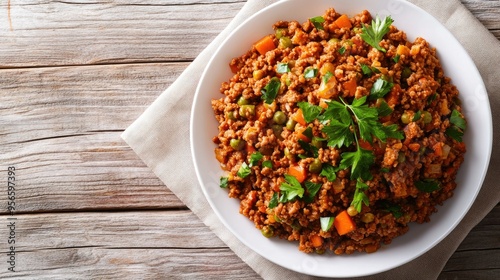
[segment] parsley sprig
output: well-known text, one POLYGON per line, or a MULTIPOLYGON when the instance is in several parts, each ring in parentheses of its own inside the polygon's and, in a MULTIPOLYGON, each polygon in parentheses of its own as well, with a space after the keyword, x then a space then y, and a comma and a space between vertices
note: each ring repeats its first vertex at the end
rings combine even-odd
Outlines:
POLYGON ((371 26, 363 25, 362 29, 362 33, 360 35, 363 40, 371 46, 382 52, 387 52, 384 48, 379 45, 380 42, 387 33, 389 32, 391 24, 393 23, 393 19, 389 16, 385 17, 382 21, 377 15, 376 19, 372 20, 371 26))
POLYGON ((466 130, 466 122, 465 120, 460 113, 455 109, 454 109, 451 114, 450 120, 451 126, 445 131, 446 135, 447 135, 452 138, 459 142, 462 142, 463 140, 464 131, 466 130))

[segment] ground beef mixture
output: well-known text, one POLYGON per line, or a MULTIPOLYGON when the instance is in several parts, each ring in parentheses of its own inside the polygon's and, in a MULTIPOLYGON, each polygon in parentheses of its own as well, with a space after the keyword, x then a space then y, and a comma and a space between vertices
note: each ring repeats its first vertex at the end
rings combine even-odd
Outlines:
POLYGON ((378 43, 379 49, 372 46, 361 36, 376 22, 367 10, 351 18, 336 12, 332 7, 319 17, 312 18, 302 24, 295 21, 277 21, 273 27, 275 33, 265 37, 240 57, 235 58, 228 64, 235 75, 228 81, 222 83, 220 91, 224 96, 211 102, 219 127, 219 134, 212 139, 216 145, 215 156, 228 175, 221 178, 221 187, 228 189, 230 198, 240 199, 240 212, 254 222, 266 237, 275 237, 298 242, 300 251, 321 253, 332 251, 336 254, 350 254, 356 251, 371 253, 408 231, 408 224, 428 222, 436 207, 452 196, 456 186, 455 177, 464 158, 465 146, 461 139, 465 126, 457 89, 444 74, 435 50, 422 38, 416 38, 414 42, 408 41, 405 33, 391 25, 378 43), (384 137, 371 136, 364 140, 358 128, 362 125, 352 112, 345 121, 353 121, 346 131, 355 136, 347 146, 330 140, 338 131, 324 129, 334 121, 321 117, 335 104, 349 104, 365 98, 364 108, 375 108, 377 123, 385 127, 392 127, 394 133, 384 137), (355 151, 363 151, 372 160, 356 179, 352 166, 341 164, 346 156, 355 151), (317 111, 312 118, 306 108, 313 108, 317 111))

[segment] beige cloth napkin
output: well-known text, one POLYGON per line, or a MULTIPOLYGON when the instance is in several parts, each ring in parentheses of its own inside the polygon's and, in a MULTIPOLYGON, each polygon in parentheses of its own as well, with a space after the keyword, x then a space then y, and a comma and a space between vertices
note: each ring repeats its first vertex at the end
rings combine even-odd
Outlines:
MULTIPOLYGON (((198 184, 192 162, 178 159, 191 157, 189 145, 189 124, 190 112, 196 85, 193 81, 197 81, 209 59, 220 43, 234 28, 251 15, 277 0, 248 0, 242 9, 227 27, 192 63, 166 91, 123 133, 122 137, 163 182, 222 240, 246 263, 265 279, 315 279, 278 266, 261 257, 244 245, 224 227, 207 202, 198 184)), ((500 80, 496 71, 500 62, 500 42, 480 24, 458 0, 439 1, 425 0, 409 0, 434 16, 450 30, 472 56, 487 86, 494 120, 494 139, 497 140, 500 132, 500 80)), ((494 141, 490 167, 487 177, 474 205, 464 219, 453 232, 433 249, 410 263, 372 277, 369 279, 436 279, 449 258, 468 233, 500 200, 500 196, 492 169, 496 166, 500 166, 500 152, 499 141, 494 141)))

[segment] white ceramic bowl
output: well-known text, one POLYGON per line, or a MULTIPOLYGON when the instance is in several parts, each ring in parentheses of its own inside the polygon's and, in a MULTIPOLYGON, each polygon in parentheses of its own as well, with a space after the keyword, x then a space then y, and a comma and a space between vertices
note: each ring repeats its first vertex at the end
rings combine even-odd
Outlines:
POLYGON ((491 152, 492 142, 492 131, 491 112, 487 95, 483 81, 473 62, 464 49, 448 30, 429 14, 412 4, 402 0, 354 0, 350 1, 334 0, 289 0, 278 2, 264 9, 248 19, 229 35, 213 56, 202 75, 194 100, 190 126, 190 136, 192 155, 197 175, 203 191, 209 203, 224 225, 244 244, 268 260, 292 270, 311 275, 329 277, 351 277, 369 275, 385 271, 409 262, 429 250, 449 234, 457 225, 468 211, 477 196, 485 176, 491 152), (314 16, 322 15, 328 7, 333 7, 339 12, 351 16, 365 9, 376 15, 384 16, 389 14, 394 20, 394 25, 407 33, 408 40, 412 41, 419 36, 425 38, 437 51, 446 75, 450 77, 459 90, 468 126, 464 139, 467 146, 467 153, 457 179, 458 185, 453 197, 445 202, 431 218, 431 222, 423 224, 412 224, 408 233, 395 239, 390 245, 386 245, 374 254, 358 253, 338 256, 331 254, 320 255, 303 253, 298 250, 298 243, 284 241, 277 238, 266 239, 252 222, 239 213, 239 200, 228 198, 227 190, 219 188, 219 178, 224 174, 214 156, 215 146, 211 140, 218 133, 217 125, 210 103, 211 99, 223 97, 219 92, 220 84, 232 76, 228 64, 232 58, 242 55, 259 39, 268 34, 273 33, 272 24, 279 20, 296 20, 301 23, 314 16))

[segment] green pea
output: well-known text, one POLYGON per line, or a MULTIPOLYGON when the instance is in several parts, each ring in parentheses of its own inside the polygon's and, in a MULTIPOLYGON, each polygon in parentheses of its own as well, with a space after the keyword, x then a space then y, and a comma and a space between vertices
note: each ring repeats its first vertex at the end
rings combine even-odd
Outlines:
POLYGON ((283 37, 286 32, 287 29, 283 28, 278 28, 277 30, 276 28, 275 35, 277 39, 279 39, 283 37))
POLYGON ((423 122, 426 124, 430 123, 432 120, 432 115, 429 113, 431 112, 425 111, 423 113, 423 122))
POLYGON ((292 46, 292 42, 290 38, 288 37, 281 37, 279 40, 279 47, 282 48, 287 49, 285 48, 290 48, 292 46))
POLYGON ((283 126, 279 125, 272 125, 271 127, 273 131, 273 133, 276 137, 280 138, 281 136, 281 134, 283 130, 283 126))
POLYGON ((323 147, 323 141, 316 139, 318 138, 313 137, 313 139, 311 141, 311 145, 319 149, 323 147))
POLYGON ((273 236, 274 235, 274 231, 272 227, 270 226, 264 226, 261 231, 262 235, 266 237, 267 238, 269 238, 273 236))
POLYGON ((313 173, 320 173, 322 169, 322 162, 318 159, 316 158, 309 166, 309 171, 313 173))
POLYGON ((286 115, 281 111, 277 111, 274 113, 273 120, 274 122, 281 125, 285 123, 287 119, 286 115))
POLYGON ((404 112, 401 117, 401 120, 403 124, 409 124, 410 122, 410 117, 408 113, 406 112, 404 112))
POLYGON ((285 125, 286 129, 287 129, 291 131, 293 131, 297 123, 296 121, 290 118, 286 123, 286 127, 285 125))
POLYGON ((230 111, 226 113, 226 117, 229 119, 234 121, 235 119, 236 121, 236 118, 233 111, 230 111))
POLYGON ((245 145, 245 141, 240 139, 231 139, 230 142, 230 146, 235 150, 241 150, 243 149, 245 145))
POLYGON ((239 110, 239 114, 242 118, 243 117, 249 118, 254 116, 255 114, 255 105, 241 105, 239 110))
POLYGON ((410 77, 412 73, 411 69, 408 67, 404 67, 406 68, 403 68, 401 75, 402 80, 403 79, 406 79, 410 77))
POLYGON ((361 221, 365 223, 369 223, 373 221, 375 217, 374 214, 370 213, 366 213, 361 217, 361 221))
POLYGON ((248 105, 249 103, 249 101, 242 96, 238 99, 237 104, 241 106, 244 105, 248 105))

